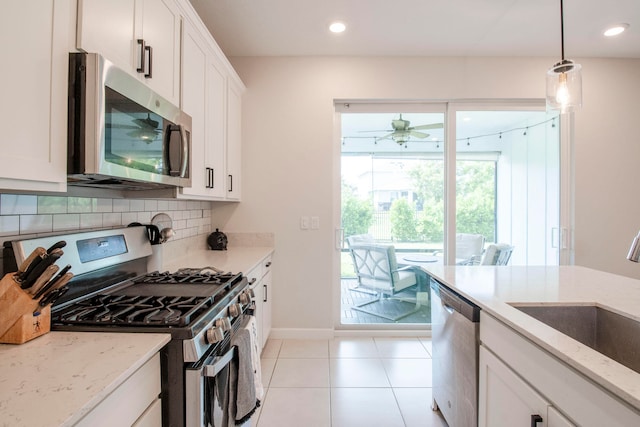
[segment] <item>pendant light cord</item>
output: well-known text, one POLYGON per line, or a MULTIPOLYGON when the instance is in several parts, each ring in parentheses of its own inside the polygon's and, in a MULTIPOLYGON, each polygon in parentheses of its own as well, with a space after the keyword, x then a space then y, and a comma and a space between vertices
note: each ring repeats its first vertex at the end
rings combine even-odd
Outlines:
POLYGON ((564 48, 564 28, 563 7, 563 0, 560 0, 561 23, 561 60, 563 63, 565 59, 564 48))

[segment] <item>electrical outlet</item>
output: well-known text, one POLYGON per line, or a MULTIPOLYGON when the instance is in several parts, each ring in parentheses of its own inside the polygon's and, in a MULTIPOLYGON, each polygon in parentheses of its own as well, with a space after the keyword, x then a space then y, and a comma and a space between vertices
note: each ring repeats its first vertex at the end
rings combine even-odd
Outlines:
POLYGON ((311 229, 314 230, 318 230, 319 228, 319 217, 317 216, 312 216, 311 219, 311 229))
POLYGON ((300 220, 300 229, 305 230, 309 229, 309 217, 307 216, 302 216, 300 220))

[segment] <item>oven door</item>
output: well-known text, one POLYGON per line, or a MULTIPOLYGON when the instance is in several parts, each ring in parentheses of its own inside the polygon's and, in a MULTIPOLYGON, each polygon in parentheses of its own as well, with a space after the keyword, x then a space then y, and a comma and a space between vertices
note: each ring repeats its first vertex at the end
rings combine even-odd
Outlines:
MULTIPOLYGON (((235 347, 227 347, 222 356, 218 356, 219 351, 215 351, 201 361, 186 366, 185 379, 185 409, 186 427, 226 426, 228 418, 227 410, 229 402, 228 390, 229 370, 229 365, 235 356, 235 347)), ((251 427, 251 419, 241 426, 246 427, 251 427)))

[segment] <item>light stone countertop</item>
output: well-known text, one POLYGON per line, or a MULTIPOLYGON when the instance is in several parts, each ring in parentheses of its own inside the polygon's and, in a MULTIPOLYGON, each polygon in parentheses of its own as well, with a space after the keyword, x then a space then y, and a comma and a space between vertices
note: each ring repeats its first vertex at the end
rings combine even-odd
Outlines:
POLYGON ((431 275, 478 305, 492 315, 531 341, 640 411, 640 374, 620 364, 523 313, 507 303, 536 303, 557 304, 561 303, 594 304, 630 318, 640 321, 640 280, 629 278, 579 266, 541 267, 440 266, 435 265, 422 267, 431 275))
POLYGON ((271 247, 230 247, 226 251, 217 251, 202 249, 195 249, 183 254, 175 254, 169 257, 167 253, 163 254, 162 270, 174 271, 180 268, 195 267, 214 267, 228 272, 237 273, 241 272, 245 275, 252 269, 257 266, 259 262, 269 255, 275 250, 271 247))
MULTIPOLYGON (((0 427, 70 426, 76 423, 165 345, 171 338, 169 334, 65 332, 54 331, 21 345, 0 344, 0 427)), ((229 272, 246 274, 274 251, 273 246, 231 246, 225 251, 214 251, 206 249, 205 238, 179 240, 175 245, 159 245, 153 248, 160 251, 155 265, 163 271, 174 271, 180 268, 212 266, 229 272)), ((243 244, 272 243, 272 235, 241 234, 237 236, 230 236, 230 242, 243 244)))
POLYGON ((171 339, 169 334, 61 332, 53 331, 21 345, 0 344, 0 426, 13 427, 31 427, 72 426, 95 407, 164 346, 171 339))

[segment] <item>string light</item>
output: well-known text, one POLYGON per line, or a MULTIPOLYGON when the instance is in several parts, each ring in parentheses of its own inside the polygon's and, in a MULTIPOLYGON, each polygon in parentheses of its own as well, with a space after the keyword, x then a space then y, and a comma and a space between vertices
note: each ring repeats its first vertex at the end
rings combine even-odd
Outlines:
MULTIPOLYGON (((555 121, 556 117, 553 117, 538 123, 532 125, 508 129, 491 133, 486 134, 476 135, 468 137, 457 138, 456 141, 457 142, 467 141, 467 145, 470 145, 470 140, 475 139, 485 138, 495 136, 502 140, 502 135, 505 134, 520 131, 522 131, 525 136, 527 135, 528 129, 538 127, 546 124, 551 122, 551 127, 554 128, 556 127, 555 121)), ((423 141, 411 139, 406 142, 436 142, 436 148, 440 148, 439 147, 440 140, 423 141)), ((348 139, 367 139, 372 137, 360 137, 347 136, 342 138, 344 142, 348 139)), ((378 137, 373 137, 375 145, 378 141, 378 137)))

